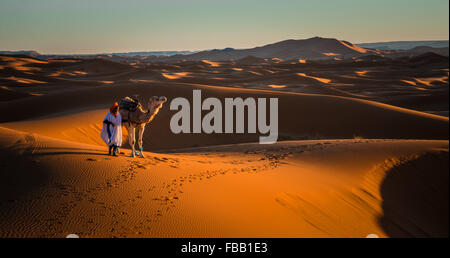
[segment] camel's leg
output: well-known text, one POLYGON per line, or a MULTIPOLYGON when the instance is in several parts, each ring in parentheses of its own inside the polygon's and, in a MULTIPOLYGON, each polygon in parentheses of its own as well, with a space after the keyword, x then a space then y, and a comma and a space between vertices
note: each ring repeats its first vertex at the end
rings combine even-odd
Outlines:
POLYGON ((139 127, 138 140, 138 144, 140 153, 140 157, 143 158, 144 158, 143 147, 143 135, 145 128, 145 124, 140 126, 139 127))
POLYGON ((131 147, 131 157, 135 157, 135 129, 132 125, 128 125, 130 126, 127 126, 127 130, 129 135, 129 143, 131 147))

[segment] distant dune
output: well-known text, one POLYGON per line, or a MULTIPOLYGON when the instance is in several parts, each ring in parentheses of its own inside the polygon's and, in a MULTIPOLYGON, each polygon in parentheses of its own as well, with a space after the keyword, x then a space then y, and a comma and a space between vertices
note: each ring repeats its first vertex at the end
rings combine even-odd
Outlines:
POLYGON ((35 51, 0 51, 0 55, 26 55, 38 58, 46 59, 65 58, 79 58, 90 59, 100 57, 122 62, 137 63, 141 60, 160 62, 187 60, 198 61, 204 60, 217 61, 225 61, 241 59, 250 56, 261 58, 278 58, 283 60, 304 59, 315 60, 351 58, 366 55, 374 55, 399 57, 406 56, 413 56, 422 54, 428 52, 432 52, 445 56, 449 56, 449 41, 406 41, 353 44, 347 41, 330 38, 314 37, 314 38, 298 40, 287 40, 254 48, 244 49, 237 49, 231 48, 197 51, 153 51, 131 52, 97 53, 99 54, 68 54, 64 55, 50 54, 41 54, 35 51))
POLYGON ((300 40, 288 40, 250 49, 231 49, 204 51, 188 55, 181 56, 175 56, 159 59, 161 61, 169 61, 181 58, 185 60, 193 60, 197 61, 204 60, 218 61, 242 59, 248 56, 251 56, 259 58, 278 58, 283 60, 300 59, 310 59, 314 60, 321 59, 326 59, 330 56, 326 53, 333 53, 336 55, 348 58, 361 55, 371 51, 354 45, 348 42, 335 39, 315 37, 310 39, 300 40))
POLYGON ((449 46, 449 41, 447 40, 442 40, 440 41, 399 41, 387 42, 369 43, 365 43, 355 44, 357 45, 364 48, 380 49, 387 50, 410 50, 414 48, 423 46, 427 47, 438 48, 448 48, 449 46))
POLYGON ((341 59, 348 59, 368 55, 389 56, 396 57, 421 55, 426 52, 433 52, 442 55, 448 56, 448 41, 446 47, 444 43, 437 42, 421 45, 416 45, 412 42, 406 42, 398 46, 408 45, 412 46, 405 49, 394 47, 392 49, 376 43, 372 44, 360 44, 356 45, 347 41, 330 38, 315 37, 315 38, 300 40, 288 40, 249 49, 235 49, 231 48, 210 50, 184 55, 177 55, 165 57, 148 57, 150 61, 166 62, 178 60, 186 60, 199 61, 203 60, 220 61, 224 61, 237 60, 249 57, 264 58, 277 58, 283 60, 318 60, 341 59))

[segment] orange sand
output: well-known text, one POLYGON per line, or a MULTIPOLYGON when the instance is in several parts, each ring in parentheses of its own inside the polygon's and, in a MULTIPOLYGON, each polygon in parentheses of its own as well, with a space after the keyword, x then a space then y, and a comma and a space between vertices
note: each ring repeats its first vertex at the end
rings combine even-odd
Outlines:
POLYGON ((220 67, 221 65, 221 63, 219 62, 215 62, 207 60, 202 60, 202 62, 203 62, 210 65, 212 67, 220 67))
POLYGON ((331 82, 331 80, 329 79, 321 78, 317 77, 309 76, 304 73, 297 73, 297 75, 304 77, 313 79, 326 84, 331 82))
MULTIPOLYGON (((231 72, 236 64, 228 62, 207 66, 202 62, 181 62, 174 64, 149 64, 150 68, 134 68, 127 65, 96 59, 62 63, 35 63, 40 70, 28 75, 17 69, 3 77, 47 82, 23 88, 16 80, 3 80, 0 89, 0 168, 0 237, 63 237, 74 232, 81 237, 364 237, 372 233, 384 237, 448 237, 448 118, 364 98, 365 91, 373 94, 376 100, 385 100, 386 89, 397 93, 404 89, 414 97, 433 93, 433 86, 414 96, 415 87, 399 87, 400 78, 412 78, 413 70, 402 77, 396 77, 380 68, 358 67, 358 71, 377 69, 369 77, 354 76, 355 62, 347 68, 339 62, 342 73, 307 65, 269 62, 265 64, 243 65, 241 69, 259 74, 231 72), (170 101, 177 97, 192 98, 192 89, 201 89, 203 97, 279 98, 279 142, 273 145, 257 145, 258 134, 172 134, 169 125, 174 111, 169 109, 170 101), (102 122, 112 102, 137 93, 144 102, 154 95, 166 95, 169 100, 144 133, 145 158, 131 158, 126 133, 120 156, 115 158, 106 155, 106 147, 99 136, 102 122), (160 74, 177 75, 180 70, 190 74, 187 80, 165 80, 160 74), (75 74, 62 78, 47 76, 58 71, 68 71, 75 74), (289 92, 296 87, 307 92, 289 92), (335 89, 336 81, 340 82, 340 89, 335 89), (100 82, 115 82, 111 86, 100 82)), ((420 74, 425 78, 436 78, 442 75, 433 70, 430 76, 420 74)), ((33 60, 23 67, 32 67, 33 60)), ((330 61, 330 68, 338 64, 330 61)))

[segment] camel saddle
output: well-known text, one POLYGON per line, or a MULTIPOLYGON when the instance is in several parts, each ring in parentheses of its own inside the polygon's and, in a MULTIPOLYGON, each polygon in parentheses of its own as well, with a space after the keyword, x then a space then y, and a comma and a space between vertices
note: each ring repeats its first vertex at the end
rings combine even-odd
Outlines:
POLYGON ((132 112, 136 111, 139 106, 141 105, 139 99, 135 96, 131 97, 126 97, 121 100, 119 104, 119 108, 122 109, 132 112))

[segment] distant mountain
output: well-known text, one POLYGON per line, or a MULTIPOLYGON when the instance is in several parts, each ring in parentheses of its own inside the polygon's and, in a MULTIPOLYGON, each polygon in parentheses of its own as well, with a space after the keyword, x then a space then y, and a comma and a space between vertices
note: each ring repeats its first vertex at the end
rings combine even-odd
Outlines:
POLYGON ((91 54, 60 54, 62 55, 54 54, 41 54, 35 51, 0 51, 0 54, 11 55, 25 55, 35 57, 46 58, 69 57, 95 57, 101 55, 110 55, 121 56, 136 57, 143 56, 141 57, 152 56, 163 56, 182 55, 193 54, 199 51, 158 51, 136 52, 123 52, 113 53, 91 54))
POLYGON ((184 55, 196 53, 196 51, 149 51, 147 52, 136 52, 108 53, 106 53, 110 55, 129 56, 167 56, 180 55, 184 55))
POLYGON ((315 37, 310 39, 300 40, 287 40, 259 47, 248 49, 238 49, 228 48, 220 50, 216 49, 214 50, 202 51, 197 53, 186 55, 176 55, 165 58, 158 58, 157 61, 190 60, 194 61, 205 60, 217 61, 236 60, 250 56, 258 58, 278 58, 283 60, 302 59, 316 60, 325 59, 331 59, 335 57, 346 58, 354 57, 378 52, 356 46, 349 42, 330 38, 315 37))
POLYGON ((355 44, 358 46, 364 48, 376 49, 387 50, 408 50, 412 49, 416 47, 423 46, 436 48, 440 48, 449 47, 449 41, 447 40, 444 40, 440 41, 401 41, 387 42, 367 43, 355 44))
POLYGON ((5 55, 25 55, 33 57, 37 57, 42 55, 35 51, 29 51, 21 50, 19 51, 0 51, 0 54, 5 55))
POLYGON ((35 51, 0 51, 0 54, 17 55, 26 55, 38 58, 79 58, 88 59, 100 57, 114 61, 125 62, 140 62, 144 61, 163 62, 184 60, 193 61, 199 61, 203 60, 218 61, 240 60, 240 62, 250 62, 244 58, 257 59, 271 59, 275 58, 283 60, 296 60, 300 59, 313 60, 320 60, 357 58, 370 55, 387 57, 392 58, 405 57, 411 57, 430 52, 445 56, 449 56, 449 41, 413 41, 369 43, 355 45, 349 42, 332 38, 313 37, 315 38, 300 40, 287 40, 254 48, 244 49, 238 49, 230 48, 199 51, 159 51, 125 52, 96 54, 56 55, 42 55, 35 51))
POLYGON ((418 55, 431 52, 442 56, 449 56, 449 47, 436 48, 427 46, 420 46, 409 50, 407 51, 410 52, 414 55, 418 55))

